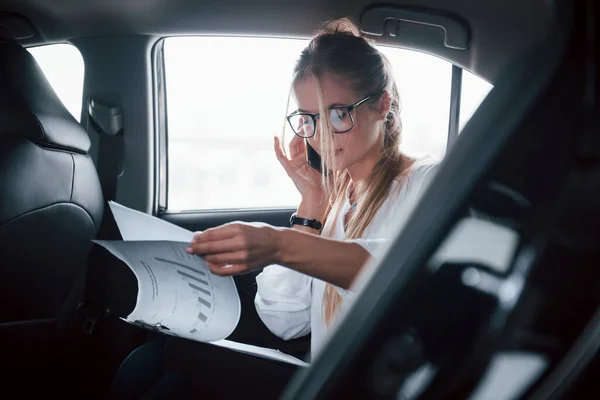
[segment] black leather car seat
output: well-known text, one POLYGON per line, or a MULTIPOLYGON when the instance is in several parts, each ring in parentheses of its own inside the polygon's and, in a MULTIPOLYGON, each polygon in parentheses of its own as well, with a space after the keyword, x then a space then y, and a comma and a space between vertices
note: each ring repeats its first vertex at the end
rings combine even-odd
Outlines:
POLYGON ((62 104, 34 59, 26 49, 11 40, 0 39, 0 327, 3 331, 21 325, 52 324, 59 313, 77 277, 85 269, 92 238, 96 237, 103 214, 103 199, 97 172, 89 154, 90 142, 87 133, 62 104))

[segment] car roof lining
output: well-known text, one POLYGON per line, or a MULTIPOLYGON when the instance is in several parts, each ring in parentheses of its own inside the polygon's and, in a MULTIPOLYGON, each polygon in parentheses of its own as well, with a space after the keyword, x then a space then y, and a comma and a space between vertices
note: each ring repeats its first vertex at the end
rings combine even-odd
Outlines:
MULTIPOLYGON (((306 38, 325 20, 347 16, 359 21, 364 10, 379 3, 373 0, 298 0, 291 2, 264 0, 225 0, 213 1, 179 0, 125 1, 116 0, 88 1, 5 0, 0 7, 0 12, 12 12, 26 17, 36 29, 36 36, 21 42, 25 45, 62 42, 87 37, 131 35, 138 34, 160 36, 191 35, 201 34, 271 36, 306 38)), ((476 0, 457 0, 450 2, 446 0, 390 0, 385 6, 420 7, 450 13, 467 22, 470 28, 470 50, 462 51, 432 45, 432 40, 439 39, 440 29, 405 23, 401 34, 395 37, 374 37, 380 42, 396 46, 411 48, 433 53, 475 73, 492 82, 507 63, 526 49, 545 38, 552 19, 552 1, 525 0, 507 0, 491 2, 476 0)))

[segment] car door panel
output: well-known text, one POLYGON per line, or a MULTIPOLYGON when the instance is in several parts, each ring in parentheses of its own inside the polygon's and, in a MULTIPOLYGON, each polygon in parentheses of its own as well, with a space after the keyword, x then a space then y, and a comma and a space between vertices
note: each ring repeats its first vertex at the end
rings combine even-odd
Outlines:
POLYGON ((254 210, 230 210, 214 211, 192 212, 166 213, 160 216, 162 219, 192 231, 203 231, 207 229, 227 223, 236 221, 251 222, 260 222, 282 227, 288 226, 290 217, 295 210, 293 209, 277 209, 273 210, 265 209, 258 209, 254 210))

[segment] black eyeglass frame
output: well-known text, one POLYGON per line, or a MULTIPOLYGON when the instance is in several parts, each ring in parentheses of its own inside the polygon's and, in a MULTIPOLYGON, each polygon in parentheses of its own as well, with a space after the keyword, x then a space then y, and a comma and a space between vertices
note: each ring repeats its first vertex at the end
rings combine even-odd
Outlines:
MULTIPOLYGON (((305 112, 300 112, 296 111, 286 117, 288 123, 296 135, 302 138, 308 138, 313 137, 316 133, 316 119, 320 118, 319 113, 313 114, 305 112), (291 122, 291 118, 297 116, 310 116, 313 124, 313 134, 309 136, 304 136, 299 134, 294 127, 291 122)), ((353 129, 354 125, 354 119, 352 113, 354 110, 375 96, 371 94, 364 98, 348 106, 341 106, 331 107, 330 110, 335 110, 337 109, 344 110, 344 108, 350 117, 351 122, 351 126, 349 129, 342 131, 333 131, 337 134, 342 134, 348 132, 353 129)))

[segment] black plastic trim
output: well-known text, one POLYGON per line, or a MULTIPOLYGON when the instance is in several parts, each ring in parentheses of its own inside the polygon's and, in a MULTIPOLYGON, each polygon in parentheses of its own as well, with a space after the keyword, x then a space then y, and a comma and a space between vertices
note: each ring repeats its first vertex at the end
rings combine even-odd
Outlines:
POLYGON ((369 9, 364 12, 361 18, 361 24, 363 32, 373 35, 381 36, 387 33, 395 37, 397 28, 393 25, 399 21, 409 22, 415 24, 433 26, 444 30, 444 46, 451 49, 464 50, 469 50, 470 41, 469 26, 461 19, 449 13, 444 14, 436 10, 423 8, 391 7, 385 7, 377 6, 369 9))
POLYGON ((462 77, 463 69, 455 65, 452 66, 451 89, 451 93, 449 113, 448 142, 447 142, 446 153, 449 150, 458 137, 459 131, 461 98, 462 86, 462 77))
POLYGON ((166 83, 164 63, 164 39, 160 39, 153 48, 152 58, 153 62, 153 80, 154 136, 155 140, 154 153, 155 160, 154 189, 154 199, 152 207, 152 211, 154 215, 161 215, 165 213, 168 207, 168 136, 166 83))

